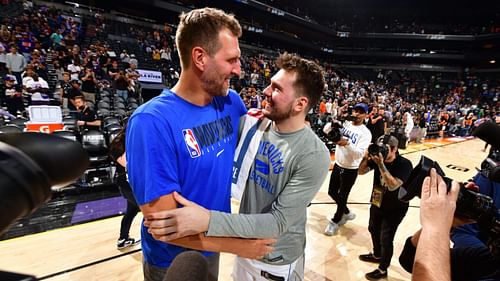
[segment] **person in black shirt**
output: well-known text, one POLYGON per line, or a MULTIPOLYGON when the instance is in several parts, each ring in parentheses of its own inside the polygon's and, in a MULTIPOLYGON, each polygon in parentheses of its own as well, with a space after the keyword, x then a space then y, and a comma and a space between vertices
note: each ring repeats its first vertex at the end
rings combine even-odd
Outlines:
POLYGON ((81 87, 81 82, 78 80, 74 79, 70 81, 71 87, 67 92, 66 96, 64 96, 68 99, 68 103, 67 105, 69 110, 71 111, 75 111, 77 110, 77 106, 75 104, 75 98, 82 95, 80 87, 81 87))
POLYGON ((86 102, 83 96, 78 96, 74 98, 74 101, 78 111, 77 120, 78 118, 77 124, 81 129, 82 130, 88 129, 99 130, 99 128, 101 124, 101 122, 97 117, 96 113, 86 105, 86 102))
POLYGON ((95 98, 96 90, 97 80, 94 73, 92 68, 86 67, 85 70, 85 75, 81 78, 82 80, 82 86, 81 90, 86 100, 90 101, 95 102, 95 98))
POLYGON ((397 228, 406 214, 408 209, 408 203, 403 202, 398 199, 398 195, 399 189, 408 178, 413 168, 411 162, 398 154, 398 140, 393 136, 381 136, 375 143, 388 146, 389 151, 384 160, 380 152, 378 155, 371 155, 367 152, 361 162, 358 172, 361 175, 365 174, 372 169, 374 170, 374 177, 370 213, 369 226, 368 228, 371 235, 373 246, 373 253, 365 254, 359 256, 360 260, 370 262, 379 263, 379 268, 365 275, 368 280, 378 280, 387 276, 387 272, 393 253, 393 241, 397 228))
POLYGON ((122 195, 127 201, 127 205, 125 213, 121 220, 120 233, 117 243, 117 247, 119 250, 136 245, 140 242, 140 239, 137 240, 129 236, 130 228, 134 218, 140 210, 134 196, 130 185, 127 179, 126 168, 125 145, 125 133, 126 125, 115 138, 111 141, 110 148, 110 156, 116 164, 116 170, 114 179, 122 195))
POLYGON ((376 143, 376 142, 380 136, 384 135, 386 126, 386 121, 384 116, 385 112, 384 107, 383 105, 379 105, 379 108, 375 107, 373 108, 372 112, 369 117, 369 120, 366 126, 370 131, 372 135, 372 143, 376 143))
POLYGON ((12 75, 7 75, 4 80, 5 81, 5 85, 0 96, 0 100, 3 100, 6 106, 9 113, 17 117, 18 111, 21 113, 25 110, 23 102, 21 87, 19 84, 15 85, 16 78, 12 75))

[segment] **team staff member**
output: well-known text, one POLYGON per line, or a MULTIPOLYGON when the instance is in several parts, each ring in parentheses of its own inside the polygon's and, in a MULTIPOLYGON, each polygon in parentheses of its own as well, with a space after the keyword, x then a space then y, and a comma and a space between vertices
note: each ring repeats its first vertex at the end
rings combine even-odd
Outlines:
POLYGON ((359 256, 361 261, 379 263, 378 268, 364 276, 369 280, 376 280, 387 277, 387 272, 393 253, 393 240, 398 227, 408 210, 408 203, 403 202, 398 199, 398 195, 399 189, 408 178, 413 168, 411 162, 398 153, 398 140, 393 136, 381 136, 376 143, 388 147, 388 153, 385 160, 380 152, 378 155, 371 155, 367 152, 360 164, 358 174, 363 175, 373 169, 374 173, 373 187, 371 201, 369 224, 368 228, 371 235, 373 246, 373 253, 365 254, 359 256))
POLYGON ((343 136, 341 140, 337 143, 335 153, 335 162, 333 170, 331 174, 328 193, 332 199, 337 203, 337 211, 326 227, 324 233, 326 235, 331 236, 335 234, 341 226, 345 224, 348 220, 354 220, 355 214, 350 211, 347 206, 347 202, 350 191, 355 182, 358 174, 358 167, 371 141, 371 133, 363 123, 367 116, 368 110, 368 106, 363 103, 359 103, 354 106, 352 115, 356 119, 353 121, 345 121, 341 130, 343 136))
MULTIPOLYGON (((126 135, 126 155, 128 175, 135 197, 144 216, 154 212, 176 208, 177 204, 173 197, 173 192, 178 192, 188 199, 197 203, 208 209, 226 212, 230 212, 230 193, 232 164, 236 146, 239 120, 246 110, 238 94, 229 89, 230 77, 240 74, 240 52, 238 40, 241 34, 241 27, 236 19, 220 10, 205 7, 181 14, 176 38, 182 70, 180 79, 171 90, 164 90, 162 94, 137 109, 129 120, 126 135)), ((219 243, 221 238, 205 237, 201 235, 186 237, 167 243, 155 240, 144 225, 141 232, 144 261, 144 280, 163 280, 166 271, 175 257, 187 248, 202 249, 220 252, 229 252, 239 255, 253 258, 264 255, 273 249, 267 245, 275 240, 263 240, 225 239, 223 244, 219 243)), ((217 280, 219 255, 205 252, 209 266, 209 274, 212 280, 217 280)))
POLYGON ((99 130, 99 128, 101 124, 101 120, 99 120, 96 114, 96 112, 87 106, 85 99, 83 96, 78 96, 74 98, 74 103, 77 108, 78 113, 77 116, 77 124, 82 130, 87 129, 99 130))

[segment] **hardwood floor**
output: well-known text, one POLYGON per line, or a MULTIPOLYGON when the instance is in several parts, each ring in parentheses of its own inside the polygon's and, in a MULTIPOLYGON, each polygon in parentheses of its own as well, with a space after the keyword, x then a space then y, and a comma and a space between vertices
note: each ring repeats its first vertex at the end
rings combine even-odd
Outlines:
MULTIPOLYGON (((3 241, 0 242, 0 269, 34 275, 45 280, 142 280, 142 271, 140 246, 136 246, 124 252, 117 250, 115 245, 118 234, 121 216, 3 241)), ((359 176, 349 198, 349 207, 357 216, 355 220, 348 223, 333 238, 322 235, 328 219, 336 209, 327 193, 329 176, 308 209, 308 213, 305 279, 310 281, 329 280, 365 280, 364 274, 375 269, 374 265, 358 261, 358 255, 371 251, 371 239, 368 231, 369 203, 373 175, 371 171, 367 175, 359 176)), ((423 154, 438 162, 449 177, 462 181, 469 179, 476 173, 475 167, 479 167, 482 160, 486 157, 486 153, 481 151, 485 143, 475 139, 456 143, 449 141, 429 141, 422 144, 413 145, 401 152, 415 165, 423 154), (451 165, 470 169, 466 172, 445 167, 451 165)), ((396 233, 394 255, 389 272, 388 280, 410 280, 411 276, 402 269, 398 262, 398 256, 406 238, 419 229, 419 199, 414 199, 411 203, 411 207, 396 233)), ((230 276, 234 255, 222 254, 219 281, 232 280, 230 276)), ((131 230, 131 237, 139 237, 140 215, 137 216, 131 230)), ((237 208, 237 203, 233 202, 233 208, 237 208)))

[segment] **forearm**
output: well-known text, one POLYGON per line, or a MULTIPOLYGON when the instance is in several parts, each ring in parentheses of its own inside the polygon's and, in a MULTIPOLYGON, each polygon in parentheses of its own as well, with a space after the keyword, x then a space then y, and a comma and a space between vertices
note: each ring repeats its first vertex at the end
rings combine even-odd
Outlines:
POLYGON ((216 252, 221 252, 230 253, 238 255, 243 251, 242 247, 244 247, 245 243, 245 239, 228 237, 207 237, 202 234, 197 235, 189 236, 167 242, 174 245, 197 250, 216 252))
POLYGON ((448 233, 423 229, 420 235, 416 252, 413 270, 412 280, 446 281, 451 280, 450 257, 449 240, 448 233))
POLYGON ((358 172, 359 175, 363 175, 369 172, 370 171, 370 167, 368 165, 368 157, 363 157, 362 161, 361 162, 359 167, 358 172))
POLYGON ((86 124, 90 126, 99 126, 101 125, 101 121, 99 120, 96 120, 92 121, 87 121, 86 124))
POLYGON ((271 213, 259 214, 233 214, 215 211, 211 211, 210 219, 207 236, 223 236, 249 238, 262 238, 277 237, 284 231, 280 231, 279 223, 275 217, 271 213))
POLYGON ((381 176, 386 185, 390 191, 393 191, 400 187, 403 183, 399 178, 393 177, 387 169, 383 162, 379 164, 378 163, 379 170, 381 174, 381 176))

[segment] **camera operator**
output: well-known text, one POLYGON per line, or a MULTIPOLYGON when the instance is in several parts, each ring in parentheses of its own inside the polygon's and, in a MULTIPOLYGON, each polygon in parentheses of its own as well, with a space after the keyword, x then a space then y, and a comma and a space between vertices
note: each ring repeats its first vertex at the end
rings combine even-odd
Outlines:
MULTIPOLYGON (((451 239, 454 243, 453 247, 450 252, 451 280, 459 281, 466 280, 500 280, 500 214, 497 210, 500 206, 500 185, 499 176, 500 170, 498 164, 500 159, 499 154, 499 145, 500 127, 491 122, 476 130, 479 137, 494 147, 487 160, 483 161, 481 171, 473 178, 472 182, 467 183, 464 188, 460 189, 453 225, 458 226, 451 231, 451 239), (477 194, 467 189, 477 189, 477 194), (473 220, 478 223, 469 223, 473 220)), ((417 232, 413 236, 408 238, 399 259, 401 266, 409 272, 417 272, 417 267, 413 268, 415 258, 415 265, 417 265, 417 259, 418 249, 424 236, 425 226, 417 232)), ((448 240, 445 242, 447 250, 449 246, 448 240)))
POLYGON ((371 144, 362 160, 359 167, 358 174, 363 175, 373 169, 374 173, 373 188, 371 198, 371 203, 369 223, 368 229, 371 235, 373 246, 373 253, 365 254, 359 256, 360 260, 367 262, 379 263, 378 269, 368 273, 364 276, 369 280, 378 280, 387 276, 387 270, 390 264, 393 252, 393 240, 398 227, 408 210, 409 204, 398 200, 398 193, 399 189, 408 178, 413 168, 411 162, 398 153, 398 139, 393 136, 385 135, 378 138, 377 144, 371 144))
MULTIPOLYGON (((451 234, 451 238, 454 243, 453 247, 450 252, 451 262, 451 280, 458 281, 480 280, 484 279, 493 280, 500 280, 500 261, 492 254, 490 248, 485 244, 490 234, 479 228, 477 223, 472 223, 459 226, 454 229, 451 234)), ((415 274, 417 267, 413 268, 414 262, 417 247, 422 236, 422 230, 419 230, 412 236, 408 238, 399 259, 401 265, 407 271, 415 274)), ((479 193, 493 196, 495 206, 500 206, 500 183, 496 182, 492 182, 480 173, 466 186, 471 189, 476 183, 479 187, 479 193)), ((455 218, 454 225, 459 225, 464 223, 459 219, 455 218)), ((448 240, 445 245, 449 247, 448 240)))
POLYGON ((328 193, 333 200, 337 203, 337 210, 334 216, 329 222, 325 229, 324 234, 328 236, 333 236, 344 223, 355 218, 355 214, 349 211, 347 207, 347 202, 349 193, 357 178, 359 165, 371 141, 371 133, 363 123, 368 113, 368 106, 363 103, 359 103, 354 106, 352 116, 353 121, 345 121, 340 131, 343 136, 336 142, 335 157, 335 162, 333 170, 331 174, 328 193))
POLYGON ((451 280, 450 271, 449 232, 456 207, 456 203, 459 191, 459 186, 457 182, 453 182, 450 190, 448 193, 446 184, 441 177, 437 174, 435 169, 431 169, 430 177, 426 177, 422 185, 420 217, 422 228, 415 236, 418 244, 415 257, 414 266, 415 269, 412 276, 412 280, 427 280, 432 281, 445 280, 451 280))

